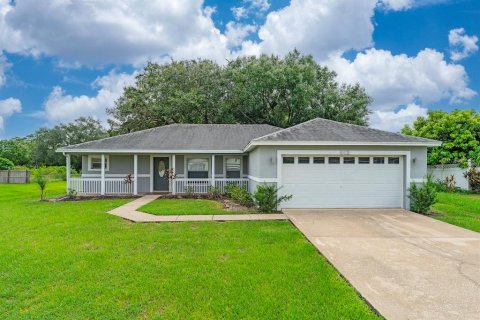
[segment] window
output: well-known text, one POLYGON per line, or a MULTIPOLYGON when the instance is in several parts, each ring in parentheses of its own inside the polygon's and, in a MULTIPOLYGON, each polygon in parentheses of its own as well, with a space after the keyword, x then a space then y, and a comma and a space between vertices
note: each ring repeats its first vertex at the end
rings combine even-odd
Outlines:
POLYGON ((388 164, 399 164, 399 157, 388 157, 388 164))
POLYGON ((343 159, 343 163, 346 164, 355 164, 355 157, 344 157, 343 159))
MULTIPOLYGON (((101 171, 101 156, 99 155, 89 155, 88 158, 88 167, 90 171, 101 171)), ((108 171, 109 169, 109 157, 107 154, 105 157, 105 170, 108 171)))
POLYGON ((293 164, 294 162, 294 157, 283 157, 283 163, 286 164, 293 164))
POLYGON ((200 158, 192 158, 187 160, 188 179, 189 178, 208 178, 208 168, 209 164, 208 159, 200 158))
POLYGON ((370 162, 370 157, 359 157, 358 159, 358 163, 361 164, 369 164, 370 162))
POLYGON ((376 164, 384 164, 385 162, 385 158, 383 157, 374 157, 373 159, 373 163, 376 164))
POLYGON ((331 164, 339 164, 340 162, 340 157, 329 157, 328 159, 328 163, 331 164))
POLYGON ((226 160, 226 178, 240 178, 241 172, 241 158, 239 157, 227 157, 226 160))
POLYGON ((323 157, 314 157, 313 159, 313 163, 318 164, 324 164, 325 162, 325 158, 323 157))
POLYGON ((309 164, 310 162, 310 158, 308 157, 298 157, 298 163, 301 164, 309 164))

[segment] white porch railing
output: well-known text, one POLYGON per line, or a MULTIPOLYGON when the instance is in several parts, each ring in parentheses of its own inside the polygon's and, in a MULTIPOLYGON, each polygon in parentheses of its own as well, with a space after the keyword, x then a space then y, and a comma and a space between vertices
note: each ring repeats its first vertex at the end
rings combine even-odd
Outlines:
MULTIPOLYGON (((78 195, 101 194, 101 178, 70 178, 70 188, 76 191, 78 195)), ((133 194, 133 183, 125 183, 124 178, 105 178, 105 194, 133 194)))
MULTIPOLYGON (((212 178, 204 179, 182 178, 178 178, 174 180, 175 190, 176 193, 208 193, 212 184, 212 178)), ((245 178, 234 179, 226 178, 215 178, 214 183, 215 187, 219 188, 221 192, 225 192, 227 185, 231 184, 243 187, 248 190, 248 183, 249 179, 245 178)))
MULTIPOLYGON (((208 193, 212 184, 212 179, 196 179, 181 178, 172 180, 172 185, 175 185, 175 193, 208 193)), ((101 178, 71 178, 69 188, 75 190, 80 195, 90 195, 101 194, 101 178)), ((134 183, 125 183, 124 178, 105 178, 105 194, 133 194, 133 187, 134 183)), ((222 193, 226 191, 226 186, 231 184, 248 189, 248 185, 249 179, 245 178, 234 179, 224 178, 215 178, 214 184, 222 193)))

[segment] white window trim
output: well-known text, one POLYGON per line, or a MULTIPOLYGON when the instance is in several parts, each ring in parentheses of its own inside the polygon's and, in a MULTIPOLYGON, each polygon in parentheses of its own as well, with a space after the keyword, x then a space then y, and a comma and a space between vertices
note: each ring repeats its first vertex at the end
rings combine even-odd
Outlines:
POLYGON ((208 164, 207 166, 208 170, 208 180, 209 178, 210 180, 212 171, 211 170, 211 156, 202 154, 203 155, 188 156, 184 156, 184 175, 186 179, 188 176, 188 160, 193 159, 198 159, 198 158, 207 160, 208 164))
POLYGON ((229 155, 227 156, 223 156, 224 178, 225 177, 226 179, 227 175, 227 159, 230 158, 240 158, 240 177, 239 179, 243 178, 243 155, 229 155))
MULTIPOLYGON (((88 155, 88 171, 101 171, 101 168, 96 169, 92 168, 92 158, 100 158, 101 160, 101 155, 88 155)), ((109 171, 109 163, 110 165, 109 155, 105 155, 105 159, 106 165, 105 171, 109 171)))

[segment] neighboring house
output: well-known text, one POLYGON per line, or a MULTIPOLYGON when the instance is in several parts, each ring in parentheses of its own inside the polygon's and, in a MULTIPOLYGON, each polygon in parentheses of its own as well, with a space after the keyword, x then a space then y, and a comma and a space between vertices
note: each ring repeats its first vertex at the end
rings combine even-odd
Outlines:
POLYGON ((441 145, 439 141, 387 132, 365 127, 317 118, 286 129, 265 125, 213 124, 174 124, 60 148, 67 158, 67 188, 74 189, 81 194, 107 194, 164 192, 181 193, 189 192, 206 193, 212 185, 223 189, 229 183, 244 186, 253 192, 259 183, 271 183, 281 187, 279 194, 292 194, 293 198, 281 206, 285 208, 409 208, 407 190, 411 182, 422 182, 427 172, 427 147, 441 145), (82 155, 82 178, 70 178, 70 155, 82 155), (176 174, 176 179, 167 179, 164 175, 166 169, 172 169, 176 174), (125 183, 125 178, 130 173, 133 183, 125 183))

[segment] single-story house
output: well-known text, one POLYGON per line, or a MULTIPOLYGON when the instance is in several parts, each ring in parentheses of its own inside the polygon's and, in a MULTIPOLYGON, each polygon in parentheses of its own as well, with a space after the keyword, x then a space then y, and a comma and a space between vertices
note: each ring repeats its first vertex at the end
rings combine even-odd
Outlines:
POLYGON ((67 188, 76 190, 80 194, 106 194, 171 192, 175 194, 188 192, 207 193, 211 185, 223 189, 229 183, 240 185, 253 192, 259 183, 275 184, 282 189, 278 193, 294 195, 291 200, 283 204, 282 208, 409 208, 407 192, 411 182, 422 182, 427 172, 427 148, 440 145, 438 141, 383 131, 361 126, 317 118, 285 129, 263 124, 173 124, 65 147, 58 150, 67 156, 67 188), (82 155, 82 174, 80 178, 70 178, 70 155, 82 155))

